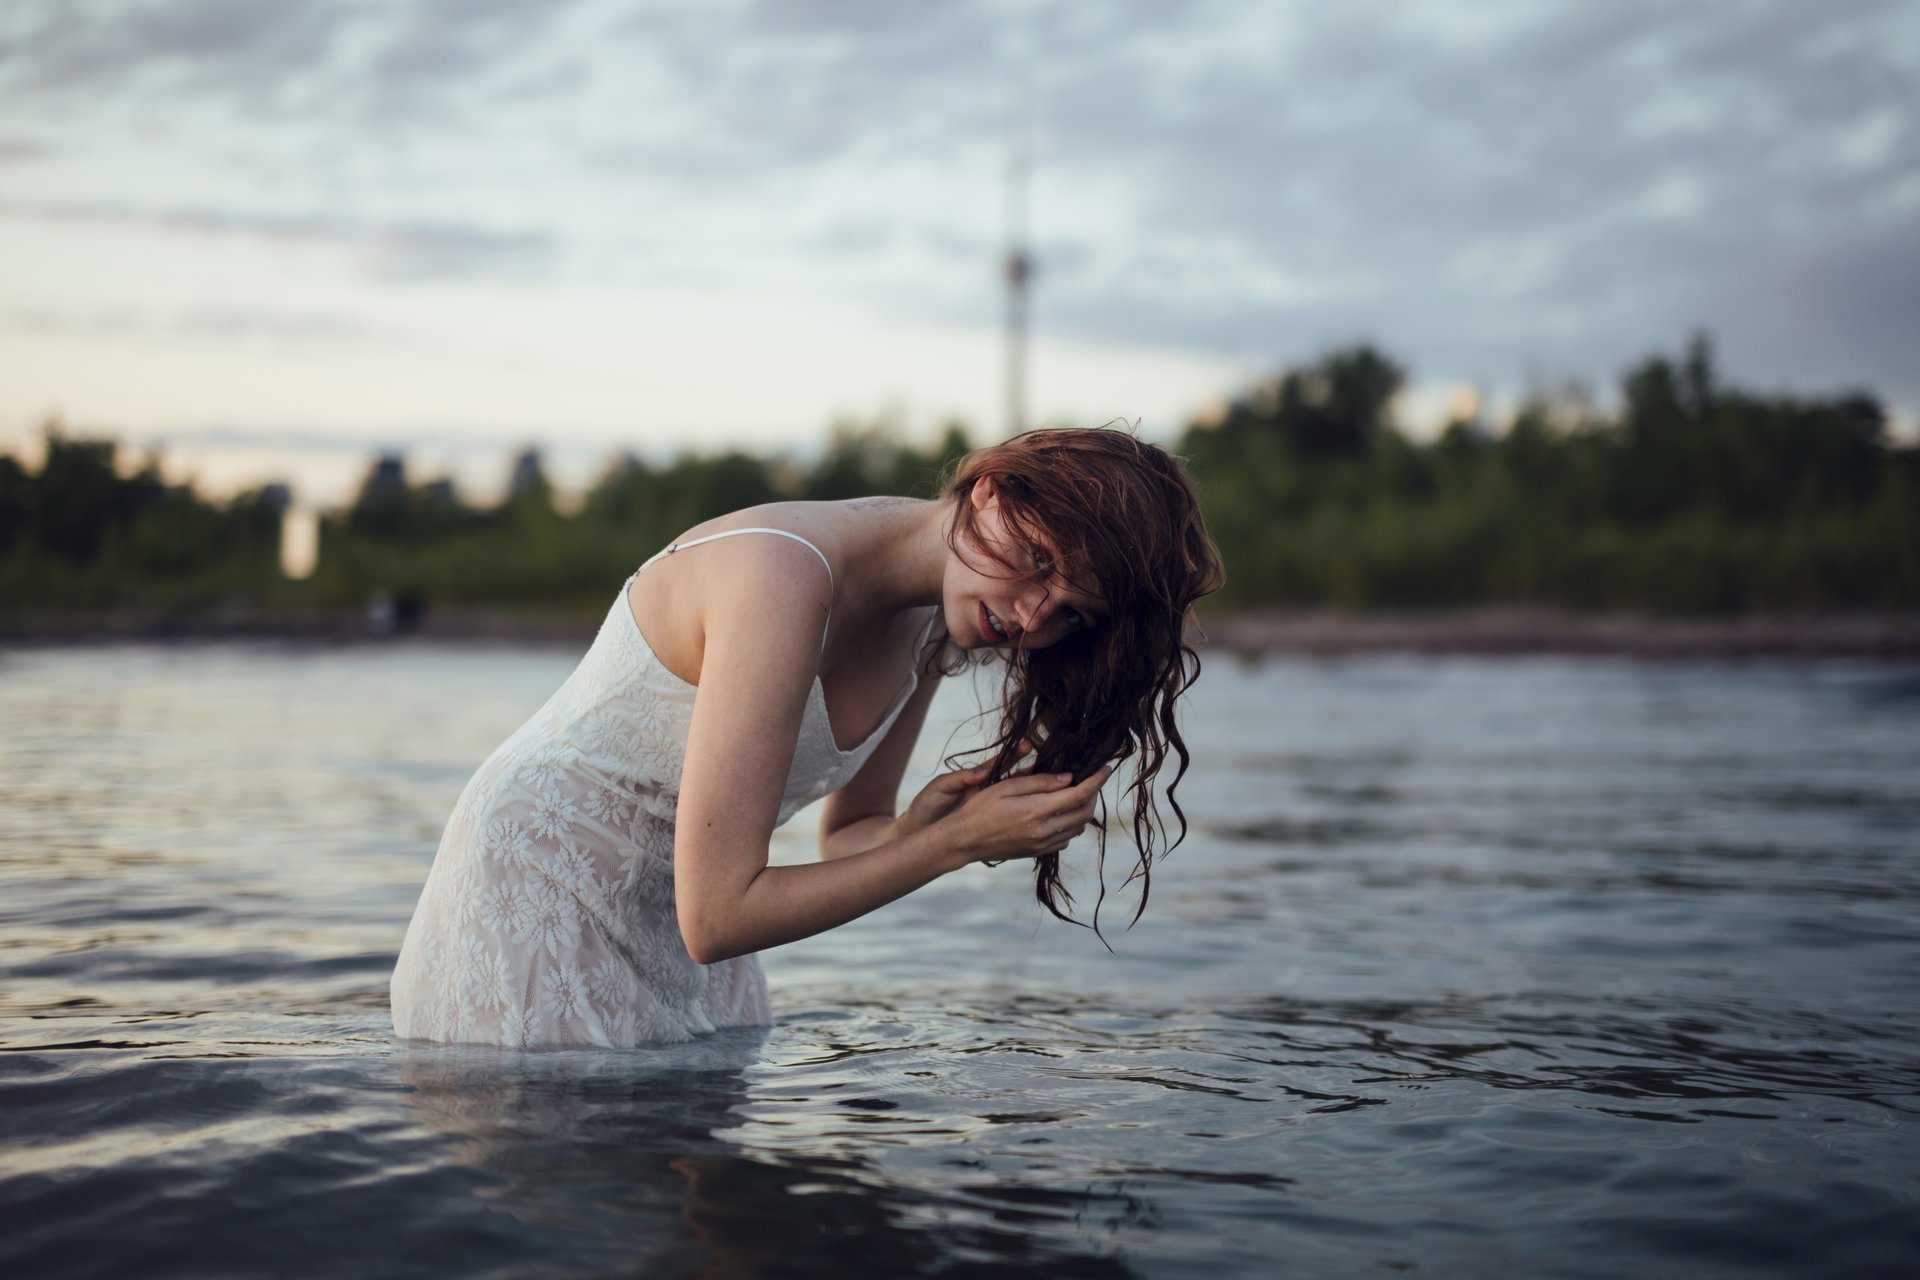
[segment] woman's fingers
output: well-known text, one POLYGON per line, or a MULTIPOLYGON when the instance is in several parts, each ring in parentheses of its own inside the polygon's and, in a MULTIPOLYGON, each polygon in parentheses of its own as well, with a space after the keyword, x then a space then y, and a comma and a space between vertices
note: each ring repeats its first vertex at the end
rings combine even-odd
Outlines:
POLYGON ((1029 772, 1004 779, 997 785, 1008 788, 1008 794, 1027 794, 1060 790, 1062 797, 1073 797, 1075 801, 1090 797, 1097 792, 1111 774, 1112 766, 1107 764, 1074 785, 1070 773, 1045 773, 1029 772))
POLYGON ((995 789, 1003 790, 1003 794, 1011 796, 1045 793, 1065 789, 1071 781, 1071 774, 1040 773, 1028 772, 1004 779, 995 785, 995 789))
POLYGON ((1051 850, 1056 850, 1082 835, 1095 822, 1095 815, 1089 810, 1075 809, 1064 815, 1055 815, 1040 828, 1039 841, 1051 850))
POLYGON ((1071 774, 1027 772, 1009 777, 982 789, 966 803, 972 829, 979 832, 977 856, 983 860, 1010 857, 1028 858, 1060 852, 1095 820, 1101 786, 1113 773, 1109 764, 1075 784, 1071 774))
POLYGON ((985 780, 990 771, 991 765, 981 765, 970 768, 954 771, 937 776, 934 780, 934 784, 943 790, 951 792, 960 792, 977 786, 985 780))
POLYGON ((1050 806, 1057 806, 1059 811, 1063 812, 1085 807, 1090 812, 1097 799, 1100 788, 1111 774, 1112 767, 1108 764, 1070 788, 1066 788, 1049 798, 1050 806))

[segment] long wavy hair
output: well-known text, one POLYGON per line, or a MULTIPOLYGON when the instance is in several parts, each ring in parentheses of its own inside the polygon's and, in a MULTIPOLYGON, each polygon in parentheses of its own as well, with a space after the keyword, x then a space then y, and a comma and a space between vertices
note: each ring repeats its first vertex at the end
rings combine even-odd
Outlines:
MULTIPOLYGON (((1085 778, 1104 765, 1131 759, 1136 763, 1122 800, 1131 800, 1131 836, 1138 860, 1124 883, 1140 880, 1139 904, 1129 925, 1145 910, 1153 862, 1184 840, 1188 823, 1174 793, 1191 760, 1176 719, 1176 700, 1200 675, 1192 605, 1225 583, 1220 556, 1203 523, 1192 479, 1176 457, 1123 429, 1037 429, 958 458, 942 482, 942 497, 954 505, 947 545, 970 564, 986 555, 1012 578, 1064 581, 1107 602, 1106 618, 1045 648, 1005 650, 1008 669, 995 741, 976 754, 991 756, 990 782, 1024 767, 1085 778), (971 490, 990 477, 1009 544, 995 552, 977 531, 971 490), (1171 754, 1178 761, 1164 794, 1180 832, 1169 844, 1153 789, 1171 754), (1031 759, 1021 756, 1022 740, 1033 743, 1031 759)), ((1035 896, 1055 917, 1081 925, 1066 909, 1074 900, 1061 878, 1058 853, 1035 859, 1035 896)), ((1097 825, 1099 897, 1092 918, 1097 935, 1099 905, 1104 899, 1107 832, 1104 796, 1097 825)))

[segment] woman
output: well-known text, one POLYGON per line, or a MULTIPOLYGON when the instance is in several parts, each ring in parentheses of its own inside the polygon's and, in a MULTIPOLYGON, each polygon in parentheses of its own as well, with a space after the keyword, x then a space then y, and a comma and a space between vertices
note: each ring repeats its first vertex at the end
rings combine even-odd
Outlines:
POLYGON ((1153 858, 1153 782, 1171 750, 1187 768, 1174 705, 1199 668, 1182 634, 1193 602, 1223 581, 1188 479, 1172 456, 1121 431, 1032 431, 967 456, 941 498, 772 503, 708 521, 646 562, 628 581, 582 663, 549 702, 481 766, 452 813, 392 978, 392 1011, 399 1036, 445 1042, 624 1047, 772 1020, 756 952, 833 928, 971 862, 1035 858, 1037 896, 1061 916, 1057 853, 1090 822, 1114 761, 1135 756, 1132 827, 1143 881, 1153 858), (991 760, 935 779, 896 817, 896 793, 938 681, 955 657, 1007 654, 1007 695, 991 760), (819 865, 768 867, 771 830, 824 795, 819 865))

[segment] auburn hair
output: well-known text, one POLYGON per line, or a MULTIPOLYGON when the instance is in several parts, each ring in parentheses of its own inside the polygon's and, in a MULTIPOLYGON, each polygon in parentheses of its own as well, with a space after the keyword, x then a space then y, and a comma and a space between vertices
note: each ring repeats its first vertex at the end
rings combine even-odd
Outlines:
MULTIPOLYGON (((1020 765, 1083 779, 1106 764, 1132 758, 1137 763, 1122 796, 1131 797, 1131 835, 1138 861, 1124 883, 1142 882, 1135 922, 1146 906, 1152 863, 1185 839, 1188 824, 1174 793, 1191 760, 1176 719, 1176 699, 1199 678, 1192 605, 1224 584, 1222 560, 1203 523, 1192 479, 1177 458, 1125 429, 1037 429, 957 458, 942 484, 942 496, 955 507, 946 542, 965 561, 986 554, 1015 578, 1051 580, 1056 576, 1107 603, 1104 619, 1041 649, 1011 649, 996 739, 979 753, 991 755, 990 782, 1005 778, 1020 765), (1008 544, 996 552, 979 536, 971 491, 982 479, 991 479, 1008 544), (1164 791, 1180 829, 1169 844, 1153 790, 1171 753, 1178 763, 1164 791), (1030 760, 1020 753, 1023 739, 1034 746, 1030 760)), ((1054 916, 1073 923, 1071 893, 1061 881, 1059 854, 1044 854, 1035 861, 1035 896, 1054 916)), ((1105 799, 1097 829, 1099 901, 1105 900, 1105 799)))

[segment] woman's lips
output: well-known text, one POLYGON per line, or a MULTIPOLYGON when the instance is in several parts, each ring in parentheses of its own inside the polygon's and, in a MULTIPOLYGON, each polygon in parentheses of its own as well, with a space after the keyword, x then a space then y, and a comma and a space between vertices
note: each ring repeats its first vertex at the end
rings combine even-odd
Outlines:
POLYGON ((983 637, 989 645, 996 645, 1000 643, 1002 638, 993 628, 986 607, 982 601, 979 606, 979 626, 983 637))

